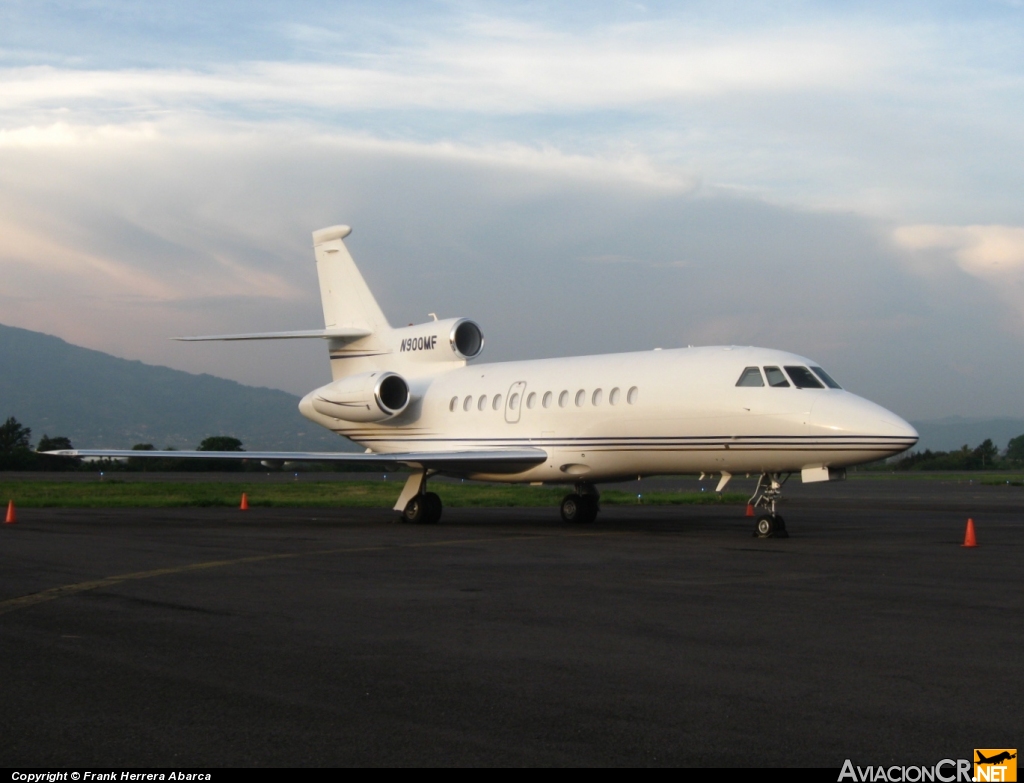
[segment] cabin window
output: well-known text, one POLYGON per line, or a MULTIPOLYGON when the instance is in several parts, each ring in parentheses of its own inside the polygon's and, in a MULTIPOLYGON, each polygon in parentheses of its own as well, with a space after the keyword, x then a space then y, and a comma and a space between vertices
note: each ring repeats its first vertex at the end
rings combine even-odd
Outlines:
POLYGON ((477 405, 477 410, 482 411, 486 408, 487 402, 487 395, 481 395, 478 400, 477 405))
POLYGON ((627 402, 631 405, 636 403, 638 398, 638 388, 634 386, 630 388, 627 394, 627 402))
POLYGON ((531 392, 527 398, 527 407, 530 409, 534 409, 536 402, 536 398, 537 396, 535 392, 531 392))
POLYGON ((614 387, 611 391, 609 397, 609 403, 612 405, 617 405, 619 401, 620 394, 620 390, 618 387, 614 387))
POLYGON ((548 390, 543 397, 542 404, 544 408, 550 408, 553 398, 553 393, 548 390))
POLYGON ((575 397, 575 405, 578 407, 582 407, 586 400, 586 394, 585 390, 580 389, 577 393, 575 397))
POLYGON ((599 388, 594 391, 592 398, 592 404, 595 406, 599 406, 602 401, 602 390, 599 388))
POLYGON ((746 367, 743 371, 736 385, 738 387, 764 387, 764 382, 761 373, 758 367, 746 367))
POLYGON ((835 389, 841 389, 841 386, 828 374, 821 368, 813 365, 810 369, 830 388, 835 389))
POLYGON ((471 396, 467 396, 464 401, 463 406, 463 411, 469 411, 472 405, 473 399, 471 396))
POLYGON ((496 411, 501 409, 502 398, 502 394, 497 394, 494 398, 492 408, 496 411))
POLYGON ((567 406, 569 395, 568 391, 563 390, 560 394, 558 402, 559 406, 563 408, 567 406))
POLYGON ((454 412, 458 405, 459 399, 457 396, 452 398, 450 402, 449 409, 452 412, 454 412))
POLYGON ((769 386, 774 387, 789 387, 790 383, 780 369, 777 367, 766 366, 764 369, 766 374, 769 386))
POLYGON ((515 410, 518 408, 520 396, 519 393, 513 393, 509 399, 509 407, 511 410, 515 410))
POLYGON ((797 388, 824 388, 822 384, 806 367, 798 366, 785 366, 786 371, 797 388))

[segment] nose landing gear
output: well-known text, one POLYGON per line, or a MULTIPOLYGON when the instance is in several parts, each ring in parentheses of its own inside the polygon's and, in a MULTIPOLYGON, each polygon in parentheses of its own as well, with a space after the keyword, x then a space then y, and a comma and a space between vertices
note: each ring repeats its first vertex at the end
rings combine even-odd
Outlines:
POLYGON ((753 495, 747 503, 764 512, 757 516, 753 535, 759 538, 788 538, 784 518, 776 512, 776 505, 781 499, 783 486, 789 475, 783 480, 780 473, 765 473, 760 476, 757 487, 753 495))

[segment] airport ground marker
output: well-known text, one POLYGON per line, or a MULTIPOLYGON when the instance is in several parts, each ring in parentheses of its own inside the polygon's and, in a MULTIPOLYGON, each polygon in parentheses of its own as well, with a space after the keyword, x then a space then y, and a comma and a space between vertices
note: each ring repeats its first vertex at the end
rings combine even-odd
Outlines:
POLYGON ((10 499, 8 505, 5 519, 4 524, 16 524, 16 512, 14 503, 13 499, 10 499))
POLYGON ((964 541, 961 547, 965 547, 969 548, 978 546, 976 539, 974 523, 972 518, 968 518, 967 522, 964 541))
POLYGON ((747 503, 745 515, 747 517, 753 517, 755 516, 753 504, 747 503))
POLYGON ((241 498, 240 507, 239 505, 240 510, 249 510, 249 505, 247 495, 248 494, 243 492, 241 498))

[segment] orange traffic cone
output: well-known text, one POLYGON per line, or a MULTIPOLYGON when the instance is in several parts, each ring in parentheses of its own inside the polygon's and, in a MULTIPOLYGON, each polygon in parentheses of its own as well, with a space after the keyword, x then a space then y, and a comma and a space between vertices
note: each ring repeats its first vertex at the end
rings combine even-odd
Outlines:
POLYGON ((6 516, 4 524, 16 524, 16 515, 15 506, 13 500, 9 500, 6 516))
POLYGON ((976 539, 973 519, 969 518, 967 522, 964 541, 961 547, 974 547, 978 546, 976 539))
POLYGON ((246 493, 243 493, 241 499, 240 510, 249 510, 249 505, 247 495, 246 493))
POLYGON ((751 517, 755 516, 754 509, 753 505, 748 503, 746 507, 746 511, 745 516, 747 517, 751 517))

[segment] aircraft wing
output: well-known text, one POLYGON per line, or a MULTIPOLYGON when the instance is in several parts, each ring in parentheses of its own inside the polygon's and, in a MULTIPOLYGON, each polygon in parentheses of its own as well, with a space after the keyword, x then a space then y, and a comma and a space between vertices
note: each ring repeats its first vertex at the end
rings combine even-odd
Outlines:
POLYGON ((207 459, 241 459, 276 462, 331 462, 355 464, 401 465, 445 471, 472 472, 516 473, 547 460, 547 452, 538 448, 510 448, 472 451, 376 453, 241 451, 107 450, 80 449, 48 451, 43 453, 55 456, 76 457, 207 459))
POLYGON ((237 341, 260 340, 298 339, 332 339, 356 339, 368 336, 372 334, 371 330, 360 327, 329 327, 329 328, 309 330, 238 334, 177 337, 171 339, 178 341, 237 341))

